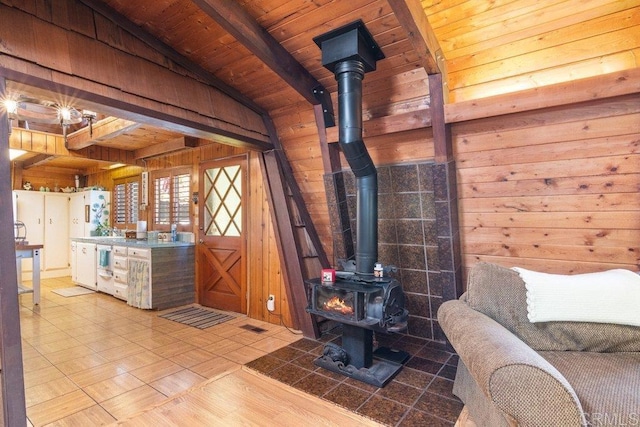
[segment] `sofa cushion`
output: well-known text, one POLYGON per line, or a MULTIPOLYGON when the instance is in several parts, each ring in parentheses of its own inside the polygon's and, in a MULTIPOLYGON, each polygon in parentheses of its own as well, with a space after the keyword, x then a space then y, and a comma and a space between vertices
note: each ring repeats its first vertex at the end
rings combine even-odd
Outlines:
POLYGON ((586 351, 603 352, 640 352, 640 327, 621 325, 586 322, 555 322, 531 323, 527 317, 526 289, 525 284, 516 271, 493 264, 481 262, 475 265, 470 272, 468 282, 468 289, 461 299, 474 309, 494 319, 536 350, 586 351))
POLYGON ((625 426, 640 425, 640 353, 603 353, 581 352, 539 352, 539 354, 555 367, 568 381, 572 386, 582 405, 588 425, 601 426, 625 426))

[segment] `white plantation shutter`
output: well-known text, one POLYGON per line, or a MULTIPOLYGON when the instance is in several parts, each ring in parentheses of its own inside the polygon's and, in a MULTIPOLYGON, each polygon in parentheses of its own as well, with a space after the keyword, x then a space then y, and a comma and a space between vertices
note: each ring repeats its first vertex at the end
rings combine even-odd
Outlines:
POLYGON ((114 186, 113 195, 113 208, 112 208, 114 217, 113 220, 114 225, 126 225, 126 183, 121 183, 114 186))
POLYGON ((173 222, 184 225, 188 225, 190 222, 190 214, 189 210, 190 206, 190 178, 189 174, 184 174, 180 175, 174 176, 173 185, 173 200, 172 202, 173 210, 172 214, 173 222))
POLYGON ((113 224, 117 227, 122 229, 126 228, 130 229, 135 228, 138 220, 139 198, 139 183, 136 176, 132 178, 128 178, 116 180, 114 184, 112 208, 113 214, 113 224))
POLYGON ((170 188, 170 177, 168 176, 153 179, 154 185, 153 184, 154 198, 154 223, 158 225, 169 225, 171 222, 170 201, 171 197, 170 188))
POLYGON ((139 194, 139 181, 127 182, 126 201, 127 199, 126 208, 126 217, 129 224, 137 224, 138 218, 139 194))
POLYGON ((185 168, 151 171, 151 183, 152 198, 151 205, 153 210, 152 214, 153 220, 153 230, 164 231, 168 231, 171 224, 177 224, 179 229, 188 230, 191 223, 191 217, 190 213, 191 205, 191 179, 190 170, 185 168))

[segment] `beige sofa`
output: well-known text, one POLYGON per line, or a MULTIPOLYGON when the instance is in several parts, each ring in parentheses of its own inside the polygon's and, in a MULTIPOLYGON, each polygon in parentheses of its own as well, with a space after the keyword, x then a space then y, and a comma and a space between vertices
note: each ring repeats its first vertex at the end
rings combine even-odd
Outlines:
POLYGON ((479 263, 471 269, 468 282, 468 290, 457 300, 445 302, 438 311, 438 319, 447 337, 460 357, 453 391, 465 404, 473 421, 479 426, 606 426, 640 426, 640 327, 587 322, 556 322, 532 323, 528 321, 525 285, 518 273, 510 269, 487 263, 479 263))

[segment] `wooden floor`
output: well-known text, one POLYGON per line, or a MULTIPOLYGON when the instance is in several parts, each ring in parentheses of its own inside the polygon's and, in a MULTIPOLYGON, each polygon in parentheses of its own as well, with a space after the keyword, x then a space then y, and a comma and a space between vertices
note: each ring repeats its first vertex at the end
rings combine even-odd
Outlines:
POLYGON ((42 300, 40 306, 34 306, 30 295, 20 295, 20 307, 27 413, 30 425, 39 426, 157 425, 251 425, 259 426, 280 425, 379 425, 370 420, 246 369, 243 364, 302 338, 285 328, 240 316, 232 321, 203 330, 159 318, 157 312, 135 309, 112 297, 98 293, 67 298, 52 293, 54 289, 74 286, 68 278, 42 280, 42 300), (261 334, 247 329, 247 325, 265 329, 261 334))

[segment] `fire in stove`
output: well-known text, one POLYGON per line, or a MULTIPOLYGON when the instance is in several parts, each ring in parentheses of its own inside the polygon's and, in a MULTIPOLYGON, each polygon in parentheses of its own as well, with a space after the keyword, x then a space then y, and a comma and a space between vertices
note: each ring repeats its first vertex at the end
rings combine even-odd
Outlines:
POLYGON ((322 309, 326 311, 333 312, 337 312, 342 315, 353 316, 354 312, 353 306, 349 304, 344 300, 336 296, 329 298, 329 300, 322 303, 322 309))
POLYGON ((405 301, 404 294, 398 282, 392 278, 388 277, 379 278, 350 275, 348 279, 340 278, 331 283, 326 283, 317 278, 306 281, 309 306, 307 307, 307 311, 330 319, 355 326, 383 332, 399 332, 406 329, 408 312, 405 307, 405 301))

